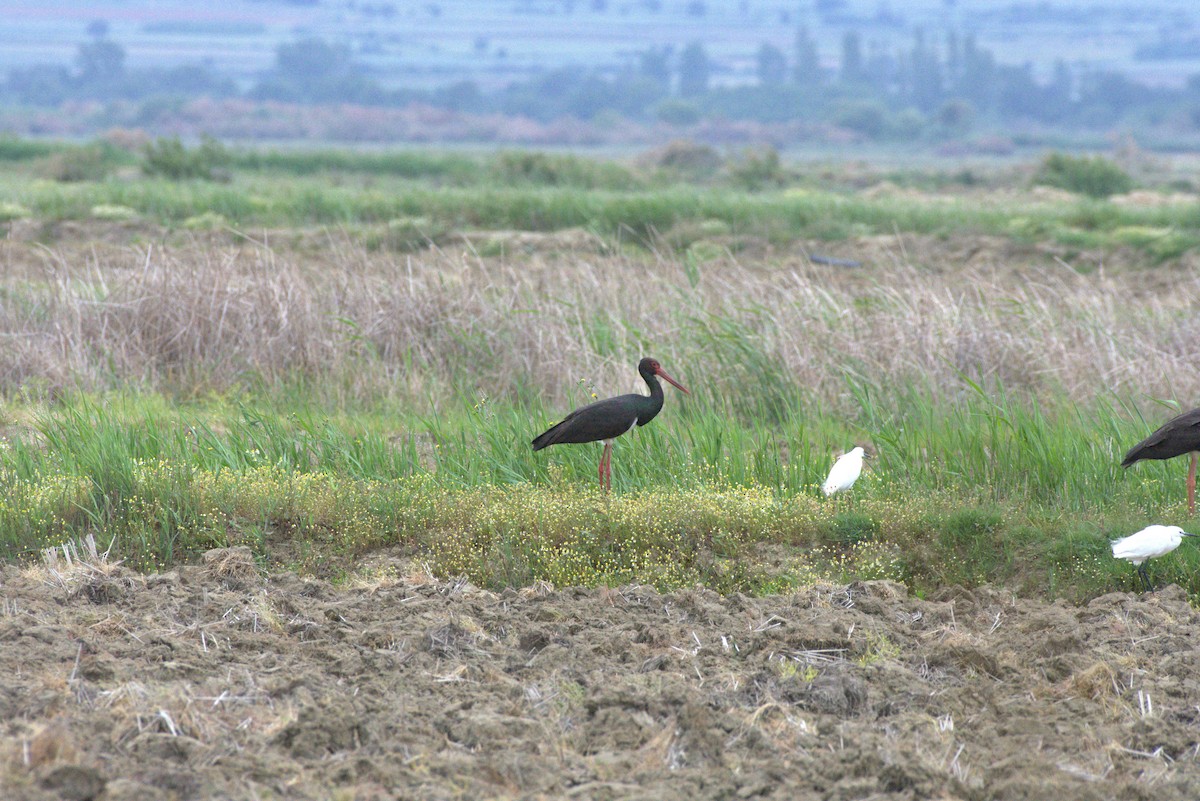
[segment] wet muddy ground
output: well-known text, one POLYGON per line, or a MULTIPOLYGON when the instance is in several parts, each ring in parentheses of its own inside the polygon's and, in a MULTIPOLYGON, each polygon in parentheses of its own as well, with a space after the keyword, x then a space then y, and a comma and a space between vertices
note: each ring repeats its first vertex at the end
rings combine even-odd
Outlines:
POLYGON ((486 798, 675 799, 1200 799, 1200 617, 1175 586, 1144 596, 1112 593, 1081 607, 1019 598, 1000 589, 950 590, 923 601, 889 582, 828 586, 769 598, 722 597, 704 589, 661 594, 646 588, 488 591, 432 578, 411 562, 379 555, 363 580, 339 586, 286 573, 262 577, 244 550, 212 551, 201 564, 149 576, 106 565, 0 568, 0 799, 482 799, 486 798))

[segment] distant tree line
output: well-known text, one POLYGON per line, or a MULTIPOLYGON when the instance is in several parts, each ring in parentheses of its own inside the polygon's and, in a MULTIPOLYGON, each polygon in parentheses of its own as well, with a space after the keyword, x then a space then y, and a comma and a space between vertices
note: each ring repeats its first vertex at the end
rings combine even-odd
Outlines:
MULTIPOLYGON (((1105 127, 1124 120, 1171 125, 1181 129, 1200 130, 1200 74, 1179 90, 1144 86, 1117 72, 1091 71, 1077 74, 1060 60, 1048 79, 1037 80, 1030 65, 1002 65, 969 34, 948 33, 936 42, 917 30, 909 46, 890 50, 864 45, 860 34, 852 28, 843 35, 837 67, 822 65, 813 35, 799 27, 789 53, 766 42, 756 52, 757 82, 732 88, 714 85, 717 66, 701 42, 643 51, 616 73, 579 66, 563 67, 486 94, 473 82, 461 81, 428 92, 387 88, 356 61, 350 47, 313 37, 278 46, 273 66, 245 93, 249 98, 307 104, 346 103, 381 106, 402 106, 418 102, 463 112, 520 115, 544 121, 568 116, 586 120, 605 114, 685 126, 707 117, 777 122, 798 120, 835 125, 869 138, 911 138, 918 135, 960 135, 983 123, 1001 129, 1024 121, 1064 127, 1105 127)), ((194 96, 228 97, 240 94, 234 84, 205 65, 160 69, 129 69, 124 49, 108 37, 106 25, 89 26, 90 39, 80 44, 72 67, 45 65, 11 69, 0 91, 6 102, 48 107, 79 99, 142 101, 144 125, 176 106, 179 98, 194 96)))
POLYGON ((234 81, 219 76, 206 66, 192 65, 163 69, 131 69, 126 67, 126 50, 107 36, 107 24, 93 21, 88 28, 91 38, 78 46, 72 69, 59 65, 38 65, 10 69, 1 92, 6 101, 35 106, 56 106, 68 100, 84 100, 143 99, 155 96, 204 96, 222 97, 237 94, 234 81))

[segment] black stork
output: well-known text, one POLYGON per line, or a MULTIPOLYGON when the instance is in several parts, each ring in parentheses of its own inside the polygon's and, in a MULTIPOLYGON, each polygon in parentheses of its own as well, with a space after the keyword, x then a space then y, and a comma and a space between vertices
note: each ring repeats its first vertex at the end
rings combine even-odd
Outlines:
POLYGON ((1129 450, 1121 463, 1121 467, 1127 467, 1141 460, 1148 459, 1163 460, 1191 453, 1191 461, 1187 481, 1187 494, 1189 514, 1195 515, 1195 492, 1198 456, 1196 451, 1200 451, 1200 407, 1179 415, 1164 424, 1145 439, 1129 450))
POLYGON ((664 391, 657 377, 662 378, 686 394, 690 394, 688 390, 664 372, 658 361, 652 358, 643 358, 638 365, 638 371, 650 389, 650 395, 628 394, 601 400, 574 410, 563 420, 532 440, 533 451, 537 451, 554 444, 604 442, 604 447, 598 470, 601 487, 607 492, 611 487, 611 456, 613 440, 637 426, 645 426, 661 411, 664 401, 664 391))

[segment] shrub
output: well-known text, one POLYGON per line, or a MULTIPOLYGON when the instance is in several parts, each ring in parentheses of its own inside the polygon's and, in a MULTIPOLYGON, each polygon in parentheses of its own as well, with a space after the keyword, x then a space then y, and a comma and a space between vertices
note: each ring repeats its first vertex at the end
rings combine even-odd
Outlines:
POLYGON ((927 118, 917 109, 909 107, 899 111, 888 120, 885 132, 888 137, 906 142, 919 139, 924 135, 928 124, 927 118))
POLYGON ((8 201, 0 202, 0 223, 10 222, 14 220, 27 218, 32 215, 28 208, 18 203, 8 201))
POLYGON ((1111 195, 1130 191, 1134 185, 1132 178, 1116 164, 1100 156, 1088 157, 1074 157, 1060 153, 1050 153, 1043 160, 1033 178, 1033 183, 1054 187, 1096 198, 1105 198, 1111 195))
POLYGON ((722 166, 722 159, 719 153, 710 146, 685 140, 676 140, 669 143, 662 149, 649 155, 647 159, 653 167, 687 180, 698 180, 711 179, 722 166))
POLYGON ((773 147, 754 149, 747 148, 729 167, 730 176, 735 185, 751 190, 757 190, 782 185, 786 178, 778 153, 773 147))
POLYGON ((676 98, 670 98, 659 103, 655 110, 655 116, 661 121, 669 125, 678 126, 692 125, 698 122, 701 116, 699 108, 694 102, 676 98))
POLYGON ((939 127, 948 133, 961 133, 969 130, 975 120, 975 108, 969 101, 957 98, 944 102, 935 113, 935 119, 939 127))
POLYGON ((116 166, 118 151, 112 146, 105 143, 97 143, 78 147, 73 147, 59 151, 50 155, 41 163, 39 171, 44 177, 60 182, 100 181, 108 176, 116 166))
POLYGON ((227 180, 227 169, 231 162, 231 156, 221 143, 212 137, 204 136, 199 146, 191 150, 186 149, 178 137, 160 138, 147 144, 143 149, 144 160, 143 170, 147 175, 164 177, 173 180, 183 180, 197 178, 207 180, 227 180))
POLYGON ((631 172, 616 163, 596 161, 584 158, 527 151, 508 151, 498 154, 493 164, 493 169, 501 183, 508 186, 513 183, 591 189, 625 189, 633 187, 637 182, 631 172))
POLYGON ((28 139, 23 139, 8 133, 2 133, 0 137, 0 162, 8 162, 25 161, 50 155, 58 150, 59 146, 53 143, 28 139))
POLYGON ((874 139, 879 137, 884 133, 886 124, 886 112, 883 105, 874 101, 850 101, 840 104, 834 113, 834 121, 837 126, 856 132, 866 137, 874 139))

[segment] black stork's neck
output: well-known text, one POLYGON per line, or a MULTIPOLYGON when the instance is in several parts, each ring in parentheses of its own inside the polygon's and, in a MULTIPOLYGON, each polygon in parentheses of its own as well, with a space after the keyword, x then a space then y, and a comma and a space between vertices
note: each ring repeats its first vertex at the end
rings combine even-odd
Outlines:
POLYGON ((645 359, 639 366, 639 372, 650 390, 650 397, 642 396, 638 403, 639 408, 637 422, 640 427, 651 421, 662 409, 664 402, 664 393, 663 388, 649 361, 645 359))
POLYGON ((650 364, 643 362, 639 367, 639 372, 642 377, 650 389, 650 397, 656 400, 661 405, 664 394, 662 386, 653 368, 650 364))

